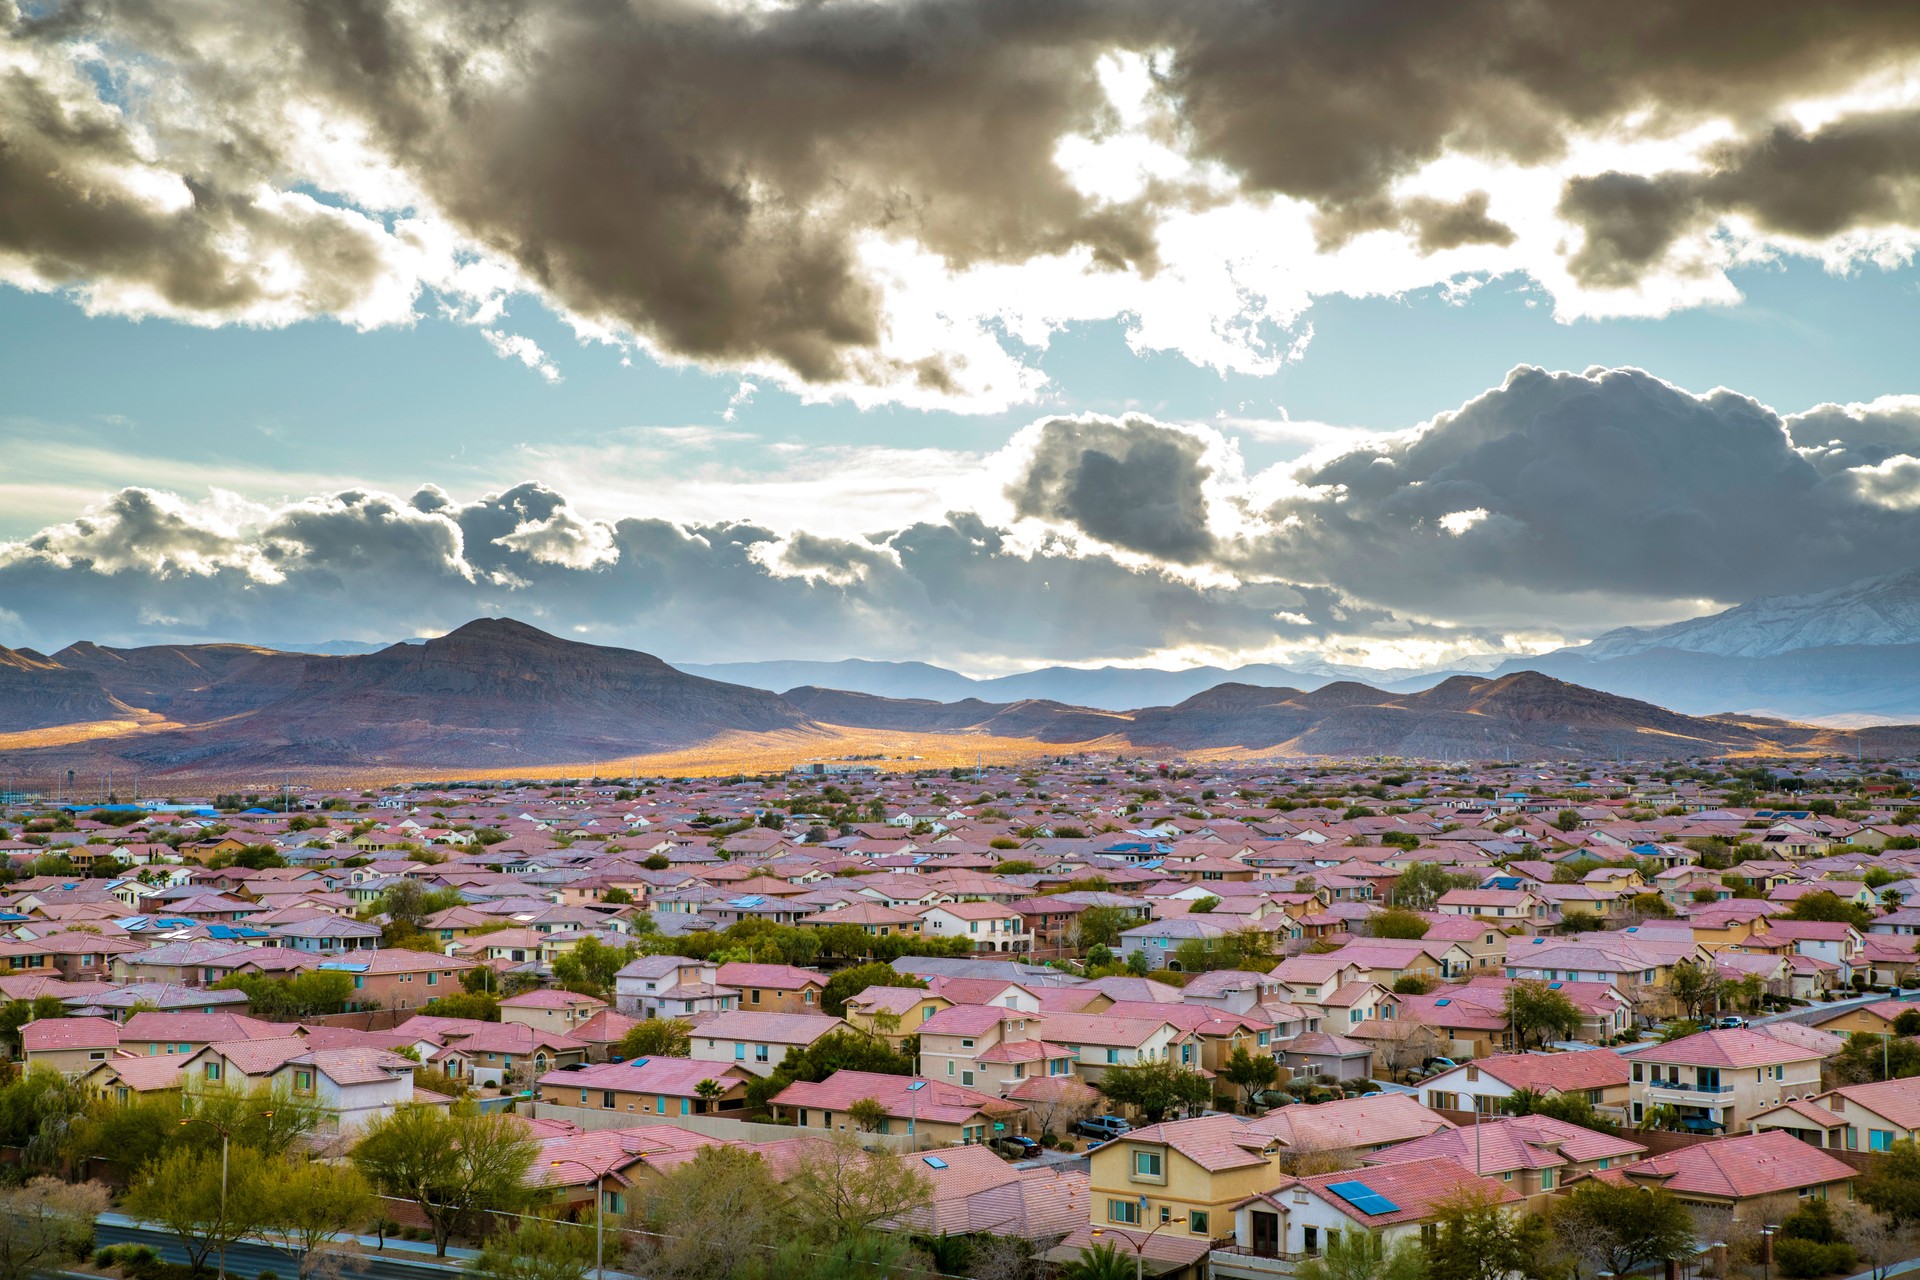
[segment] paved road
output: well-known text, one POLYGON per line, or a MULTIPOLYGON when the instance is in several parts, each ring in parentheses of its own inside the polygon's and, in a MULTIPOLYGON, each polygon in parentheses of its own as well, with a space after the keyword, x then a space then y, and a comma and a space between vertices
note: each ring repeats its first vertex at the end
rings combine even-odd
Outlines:
POLYGON ((1830 1003, 1817 1003, 1804 1008, 1798 1008, 1752 1020, 1755 1025, 1789 1021, 1809 1025, 1816 1021, 1832 1017, 1851 1009, 1885 1000, 1902 1000, 1912 1002, 1920 999, 1920 993, 1906 992, 1895 992, 1890 994, 1872 994, 1830 1003))
MULTIPOLYGON (((446 1260, 435 1259, 432 1244, 388 1239, 385 1254, 372 1254, 379 1241, 373 1237, 357 1237, 370 1252, 351 1273, 372 1280, 444 1280, 460 1274, 463 1263, 477 1254, 473 1249, 450 1248, 446 1260), (419 1255, 414 1257, 395 1257, 395 1253, 419 1255)), ((184 1264, 188 1261, 185 1250, 173 1234, 123 1215, 111 1213, 102 1215, 96 1222, 96 1247, 125 1243, 150 1245, 167 1261, 184 1264)), ((292 1280, 299 1272, 297 1257, 273 1245, 247 1240, 227 1249, 226 1269, 229 1277, 251 1280, 268 1270, 283 1280, 292 1280)))

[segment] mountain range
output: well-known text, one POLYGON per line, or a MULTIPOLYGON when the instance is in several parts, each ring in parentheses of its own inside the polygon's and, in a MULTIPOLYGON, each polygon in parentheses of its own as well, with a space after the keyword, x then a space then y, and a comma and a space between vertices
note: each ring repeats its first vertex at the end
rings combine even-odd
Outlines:
POLYGON ((1438 670, 1372 670, 1310 661, 1185 669, 1049 667, 981 680, 927 663, 866 661, 679 664, 683 671, 776 691, 809 684, 895 698, 943 701, 1046 699, 1113 711, 1177 702, 1224 683, 1313 690, 1337 681, 1358 680, 1398 694, 1427 690, 1457 675, 1508 675, 1530 671, 1696 715, 1733 712, 1843 726, 1920 720, 1920 569, 1865 579, 1811 594, 1762 598, 1716 614, 1657 627, 1615 629, 1586 644, 1522 658, 1491 657, 1438 670))
MULTIPOLYGON (((1461 760, 1585 756, 1627 758, 1854 749, 1854 736, 1782 721, 1724 716, 1701 718, 1527 671, 1496 675, 1454 675, 1427 689, 1400 692, 1342 680, 1307 689, 1222 681, 1176 701, 1117 710, 1044 699, 913 699, 808 685, 778 693, 689 674, 645 653, 566 640, 514 620, 482 618, 434 640, 389 646, 369 654, 312 654, 224 644, 111 648, 81 642, 52 655, 0 649, 0 763, 30 776, 70 768, 132 768, 144 774, 207 777, 275 769, 480 770, 614 762, 726 740, 761 745, 771 765, 858 734, 953 735, 1062 747, 1276 755, 1399 756, 1461 760)), ((1865 746, 1878 754, 1920 751, 1920 726, 1869 730, 1865 746)))

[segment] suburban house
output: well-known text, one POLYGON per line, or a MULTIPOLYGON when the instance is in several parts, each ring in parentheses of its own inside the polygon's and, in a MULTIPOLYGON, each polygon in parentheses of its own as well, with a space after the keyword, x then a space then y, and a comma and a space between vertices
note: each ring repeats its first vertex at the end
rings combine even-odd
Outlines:
POLYGON ((1708 1030, 1664 1044, 1657 1044, 1631 1055, 1630 1118, 1637 1126, 1654 1107, 1672 1107, 1685 1127, 1691 1131, 1733 1133, 1743 1129, 1754 1116, 1789 1101, 1810 1097, 1821 1092, 1821 1066, 1827 1054, 1822 1049, 1805 1047, 1754 1029, 1708 1030))
POLYGON ((1894 1142, 1915 1140, 1920 1134, 1920 1076, 1840 1087, 1809 1098, 1801 1098, 1751 1117, 1753 1131, 1783 1130, 1814 1147, 1839 1150, 1881 1152, 1889 1150, 1894 1142))
POLYGON ((734 962, 720 965, 717 971, 719 985, 739 992, 735 1008, 748 1012, 771 1013, 813 1014, 818 1012, 826 980, 820 973, 787 965, 734 962))
POLYGON ((841 1069, 821 1082, 796 1081, 771 1099, 777 1115, 792 1119, 801 1129, 859 1131, 860 1126, 849 1114, 850 1108, 863 1101, 877 1102, 882 1112, 875 1133, 910 1135, 913 1147, 984 1144, 999 1134, 1022 1132, 1029 1112, 1024 1105, 940 1080, 841 1069))
POLYGON ((857 1030, 886 1039, 897 1050, 929 1020, 938 1013, 954 1006, 948 999, 931 991, 914 988, 874 986, 847 1000, 844 1017, 857 1030))
POLYGON ((1009 953, 1027 952, 1032 950, 1034 938, 1022 913, 1008 906, 992 902, 960 901, 937 903, 919 910, 924 935, 930 937, 967 937, 976 952, 1009 953))
POLYGON ((1436 1074, 1420 1085, 1422 1101, 1435 1110, 1476 1112, 1482 1115, 1499 1115, 1504 1101, 1522 1089, 1545 1095, 1563 1094, 1584 1097, 1597 1111, 1617 1120, 1626 1116, 1631 1099, 1629 1062, 1618 1053, 1599 1049, 1558 1053, 1508 1054, 1479 1059, 1436 1074))
POLYGON ((738 991, 720 984, 716 963, 673 956, 639 956, 621 968, 615 975, 615 1007, 619 1013, 636 1018, 678 1018, 692 1020, 737 1007, 738 991))
POLYGON ((1074 1055, 1067 1049, 1044 1039, 1045 1015, 990 1005, 958 1005, 942 1010, 919 1025, 919 1072, 928 1078, 940 1079, 1000 1096, 1031 1075, 1066 1076, 1074 1074, 1074 1055))
POLYGON ((1661 1187, 1687 1203, 1729 1207, 1735 1223, 1756 1231, 1777 1197, 1847 1199, 1852 1195, 1853 1166, 1776 1129, 1686 1147, 1623 1167, 1623 1179, 1638 1185, 1661 1187))
POLYGON ((668 1116, 684 1116, 737 1110, 744 1106, 746 1085, 753 1077, 739 1066, 684 1058, 656 1057, 547 1072, 536 1082, 541 1102, 615 1112, 668 1116))
POLYGON ((515 1023, 561 1035, 572 1035, 607 1007, 604 1002, 592 996, 556 989, 538 989, 502 999, 499 1004, 502 1023, 515 1023))
POLYGON ((1362 1159, 1368 1165, 1386 1164, 1433 1157, 1448 1158, 1486 1178, 1496 1178, 1517 1191, 1531 1211, 1542 1212, 1549 1206, 1551 1194, 1574 1179, 1638 1161, 1648 1153, 1644 1145, 1625 1137, 1600 1132, 1544 1116, 1493 1118, 1468 1127, 1443 1129, 1362 1159))
POLYGON ((353 992, 349 1009, 417 1009, 440 995, 460 991, 460 976, 475 967, 477 962, 403 949, 381 949, 372 951, 358 951, 339 958, 320 961, 318 969, 348 973, 353 979, 353 992))
POLYGON ((1431 1134, 1453 1128, 1453 1123, 1420 1105, 1414 1098, 1403 1094, 1387 1094, 1380 1097, 1351 1098, 1317 1105, 1301 1103, 1280 1107, 1246 1123, 1246 1129, 1277 1141, 1281 1153, 1293 1156, 1310 1154, 1358 1159, 1431 1134))
POLYGON ((1279 1180, 1279 1141, 1231 1116, 1217 1115, 1158 1123, 1132 1131, 1090 1153, 1090 1211, 1095 1225, 1146 1230, 1161 1227, 1208 1241, 1228 1231, 1233 1206, 1279 1180))
POLYGON ((1181 1060, 1183 1047, 1190 1059, 1198 1053, 1197 1038, 1183 1031, 1171 1020, 1151 1018, 1113 1018, 1102 1015, 1049 1013, 1044 1028, 1049 1043, 1065 1049, 1073 1056, 1076 1073, 1091 1083, 1097 1083, 1108 1067, 1157 1060, 1181 1060))
POLYGON ((790 1049, 804 1049, 822 1036, 845 1028, 847 1024, 838 1018, 809 1014, 763 1013, 739 1010, 714 1015, 696 1027, 692 1040, 692 1057, 701 1061, 736 1064, 757 1075, 768 1077, 790 1049))
POLYGON ((414 1061, 379 1048, 313 1049, 300 1036, 265 1039, 221 1042, 207 1046, 182 1064, 181 1079, 192 1087, 242 1087, 257 1091, 283 1085, 296 1095, 312 1099, 331 1119, 330 1127, 346 1133, 357 1130, 413 1102, 414 1061))
POLYGON ((1525 1205, 1519 1190, 1497 1178, 1477 1177, 1469 1166, 1449 1157, 1435 1156, 1372 1167, 1284 1180, 1233 1205, 1232 1246, 1214 1250, 1209 1259, 1211 1273, 1226 1280, 1271 1280, 1292 1270, 1274 1265, 1318 1256, 1336 1235, 1357 1232, 1374 1237, 1387 1249, 1406 1241, 1417 1245, 1429 1239, 1439 1206, 1472 1186, 1516 1213, 1525 1205))
POLYGON ((108 1018, 81 1016, 77 1017, 40 1019, 23 1025, 19 1032, 25 1068, 48 1067, 58 1071, 70 1079, 77 1078, 118 1053, 121 1027, 108 1018))

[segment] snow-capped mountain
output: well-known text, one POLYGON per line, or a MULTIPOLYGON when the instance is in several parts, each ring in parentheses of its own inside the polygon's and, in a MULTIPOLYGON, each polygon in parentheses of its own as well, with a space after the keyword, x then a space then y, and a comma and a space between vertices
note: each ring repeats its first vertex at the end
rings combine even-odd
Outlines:
POLYGON ((1590 643, 1563 651, 1595 661, 1667 649, 1731 657, 1756 658, 1811 648, 1898 645, 1920 642, 1920 572, 1920 568, 1859 580, 1812 594, 1760 598, 1713 615, 1652 628, 1621 628, 1604 634, 1590 643))

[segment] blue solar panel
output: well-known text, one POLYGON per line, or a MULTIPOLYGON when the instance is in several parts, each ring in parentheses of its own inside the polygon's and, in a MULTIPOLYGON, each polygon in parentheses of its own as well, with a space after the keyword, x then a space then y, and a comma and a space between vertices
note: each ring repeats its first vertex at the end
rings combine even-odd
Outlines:
POLYGON ((939 1157, 933 1156, 923 1156, 922 1159, 929 1167, 937 1169, 944 1169, 948 1167, 948 1163, 939 1157))
POLYGON ((1361 1213, 1371 1216, 1396 1212, 1399 1206, 1358 1180, 1327 1184, 1327 1190, 1345 1200, 1361 1213))

